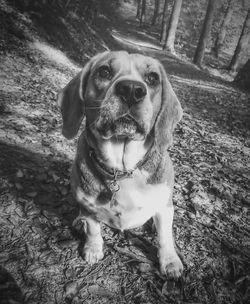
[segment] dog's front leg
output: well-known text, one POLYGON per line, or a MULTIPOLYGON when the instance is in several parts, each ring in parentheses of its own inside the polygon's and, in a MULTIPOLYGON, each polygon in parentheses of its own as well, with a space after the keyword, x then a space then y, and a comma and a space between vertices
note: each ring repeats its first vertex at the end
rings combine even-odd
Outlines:
POLYGON ((172 228, 174 210, 173 206, 167 206, 164 208, 154 216, 154 222, 157 230, 159 246, 158 253, 160 268, 161 272, 168 275, 169 277, 176 278, 180 277, 183 271, 183 266, 181 261, 175 250, 174 243, 172 228))
POLYGON ((84 217, 84 219, 86 223, 85 230, 86 236, 86 240, 83 249, 83 257, 88 263, 92 265, 97 262, 103 258, 103 240, 101 234, 101 226, 99 222, 94 219, 90 217, 84 217))

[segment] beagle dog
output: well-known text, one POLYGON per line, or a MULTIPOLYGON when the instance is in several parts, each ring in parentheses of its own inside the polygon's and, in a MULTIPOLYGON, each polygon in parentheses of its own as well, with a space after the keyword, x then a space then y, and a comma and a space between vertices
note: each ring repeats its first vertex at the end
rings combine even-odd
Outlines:
POLYGON ((173 167, 167 149, 172 143, 172 134, 177 122, 182 118, 182 108, 169 82, 163 67, 158 60, 138 54, 130 54, 124 51, 101 53, 89 60, 82 70, 58 95, 58 103, 61 110, 63 122, 62 133, 68 139, 73 138, 77 133, 84 116, 85 118, 85 130, 81 133, 71 176, 71 182, 73 193, 80 207, 81 216, 85 219, 86 240, 82 254, 86 261, 92 264, 103 258, 103 240, 101 234, 101 222, 118 229, 123 230, 137 227, 142 225, 152 217, 156 227, 159 245, 158 253, 160 269, 162 273, 177 279, 183 271, 183 265, 176 252, 172 232, 173 212, 172 197, 174 178, 173 167))

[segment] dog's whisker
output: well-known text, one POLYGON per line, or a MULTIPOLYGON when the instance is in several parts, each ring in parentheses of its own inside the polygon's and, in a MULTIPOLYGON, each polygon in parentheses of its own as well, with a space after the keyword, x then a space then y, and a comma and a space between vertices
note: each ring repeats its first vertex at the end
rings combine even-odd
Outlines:
POLYGON ((95 110, 96 109, 100 109, 104 107, 98 106, 100 107, 96 106, 98 107, 85 107, 85 109, 95 110))
POLYGON ((94 121, 87 125, 88 127, 89 128, 95 125, 98 120, 98 119, 97 117, 94 121))
POLYGON ((98 106, 99 105, 95 106, 85 106, 85 109, 102 109, 107 107, 107 105, 102 105, 98 106))

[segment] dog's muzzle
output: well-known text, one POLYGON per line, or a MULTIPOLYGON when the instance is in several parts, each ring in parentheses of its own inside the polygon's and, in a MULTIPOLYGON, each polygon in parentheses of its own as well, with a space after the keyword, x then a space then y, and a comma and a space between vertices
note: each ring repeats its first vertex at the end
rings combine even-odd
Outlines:
POLYGON ((123 79, 115 83, 113 93, 113 98, 122 109, 119 114, 116 114, 112 107, 107 112, 106 108, 101 114, 97 123, 97 130, 102 137, 106 139, 110 138, 113 136, 124 138, 129 138, 135 140, 140 140, 144 139, 148 130, 147 125, 143 118, 141 116, 140 112, 142 112, 143 102, 147 95, 147 88, 142 82, 133 80, 126 79, 126 80, 123 79))
POLYGON ((145 131, 142 126, 139 125, 134 119, 127 115, 117 119, 114 121, 110 122, 102 123, 99 128, 97 128, 98 132, 105 138, 109 138, 113 136, 120 137, 125 137, 136 140, 141 140, 145 138, 145 131))

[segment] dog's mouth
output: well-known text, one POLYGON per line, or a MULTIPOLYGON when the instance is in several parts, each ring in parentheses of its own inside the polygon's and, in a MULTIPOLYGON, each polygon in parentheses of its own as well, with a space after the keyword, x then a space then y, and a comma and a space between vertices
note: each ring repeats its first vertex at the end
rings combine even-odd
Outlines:
POLYGON ((141 140, 145 138, 145 131, 143 127, 132 117, 128 115, 121 117, 116 120, 112 122, 104 123, 102 125, 98 130, 102 137, 106 139, 110 138, 114 136, 120 138, 130 138, 136 140, 141 140))

